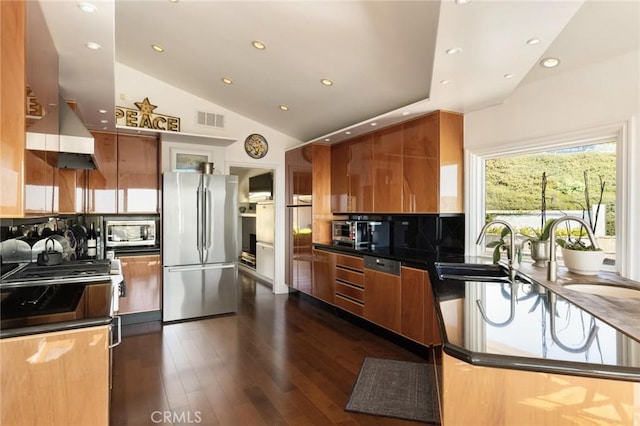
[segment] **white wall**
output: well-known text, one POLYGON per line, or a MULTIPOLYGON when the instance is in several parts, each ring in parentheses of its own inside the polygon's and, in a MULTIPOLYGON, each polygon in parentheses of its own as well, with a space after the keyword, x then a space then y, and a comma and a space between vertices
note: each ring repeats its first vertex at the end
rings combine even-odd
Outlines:
MULTIPOLYGON (((500 105, 465 114, 465 148, 467 152, 467 161, 477 156, 518 145, 524 148, 532 141, 560 139, 567 134, 577 134, 586 130, 604 128, 622 128, 622 138, 627 138, 626 151, 619 153, 624 163, 622 174, 627 187, 618 182, 619 197, 622 207, 617 213, 624 222, 619 234, 625 236, 626 242, 620 255, 627 256, 623 270, 623 275, 640 281, 640 266, 632 259, 640 250, 640 226, 636 223, 640 213, 640 137, 638 126, 640 115, 640 51, 635 51, 575 70, 559 73, 554 76, 519 87, 506 102, 500 105)), ((466 174, 467 211, 470 216, 477 216, 474 205, 478 203, 478 187, 471 179, 481 171, 473 169, 478 165, 468 161, 466 174)), ((467 221, 467 232, 476 235, 482 218, 470 217, 467 221)))
POLYGON ((276 219, 275 260, 274 293, 284 293, 289 290, 284 283, 285 251, 285 192, 284 154, 286 150, 303 142, 215 104, 169 85, 161 81, 116 62, 115 70, 116 106, 136 109, 134 102, 142 101, 146 97, 157 107, 154 112, 160 114, 181 117, 181 133, 202 135, 202 138, 184 137, 182 135, 162 134, 162 157, 163 171, 170 170, 170 156, 172 147, 193 151, 203 151, 210 154, 217 169, 227 174, 231 166, 274 169, 274 199, 276 219), (253 159, 244 152, 244 140, 252 133, 258 133, 265 137, 269 144, 268 154, 261 159, 253 159), (199 126, 195 122, 196 110, 225 115, 225 129, 215 129, 199 126), (120 99, 123 93, 125 100, 120 99))

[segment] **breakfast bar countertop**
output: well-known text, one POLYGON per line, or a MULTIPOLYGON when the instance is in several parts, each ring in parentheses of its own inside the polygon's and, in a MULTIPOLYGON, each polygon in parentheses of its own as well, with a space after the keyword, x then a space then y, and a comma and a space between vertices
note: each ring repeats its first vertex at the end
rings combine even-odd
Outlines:
MULTIPOLYGON (((565 268, 559 268, 557 282, 546 281, 546 269, 524 264, 519 269, 524 278, 513 282, 497 281, 432 280, 445 352, 474 365, 576 375, 589 377, 636 381, 640 382, 640 325, 637 320, 640 309, 640 299, 607 297, 573 291, 562 286, 568 283, 592 283, 618 285, 640 289, 640 283, 622 278, 612 273, 602 272, 595 276, 582 276, 568 273, 565 268)), ((466 259, 467 263, 487 263, 486 259, 466 259)))

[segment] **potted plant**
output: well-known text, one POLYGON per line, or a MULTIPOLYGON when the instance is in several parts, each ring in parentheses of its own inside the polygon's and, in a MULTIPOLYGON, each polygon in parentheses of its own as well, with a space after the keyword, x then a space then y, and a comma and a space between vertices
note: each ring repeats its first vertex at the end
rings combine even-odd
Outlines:
POLYGON ((530 244, 530 251, 532 260, 534 261, 533 266, 540 267, 545 267, 546 263, 549 259, 549 236, 550 228, 554 221, 553 219, 546 220, 546 193, 547 179, 546 172, 543 171, 541 183, 541 226, 539 230, 531 228, 524 228, 520 232, 528 238, 524 241, 530 244))
MULTIPOLYGON (((574 238, 569 227, 567 230, 568 235, 566 239, 560 238, 556 239, 557 244, 561 247, 563 256, 564 264, 571 272, 584 275, 593 275, 597 274, 604 258, 604 251, 597 247, 590 244, 588 246, 583 239, 584 228, 582 225, 576 238, 574 238)), ((599 176, 600 186, 600 191, 598 201, 596 208, 595 217, 592 213, 592 205, 589 193, 588 175, 586 169, 583 173, 584 177, 585 187, 584 191, 585 203, 583 207, 583 220, 586 211, 586 219, 592 232, 595 233, 596 229, 606 183, 602 180, 602 176, 599 176)))

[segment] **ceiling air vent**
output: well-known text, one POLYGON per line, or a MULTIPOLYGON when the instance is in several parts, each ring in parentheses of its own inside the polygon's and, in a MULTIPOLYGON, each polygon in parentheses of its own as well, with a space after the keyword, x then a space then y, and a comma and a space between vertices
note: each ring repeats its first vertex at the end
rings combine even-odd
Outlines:
POLYGON ((224 117, 223 115, 206 112, 201 111, 197 111, 197 124, 203 126, 218 128, 223 129, 224 127, 224 117))

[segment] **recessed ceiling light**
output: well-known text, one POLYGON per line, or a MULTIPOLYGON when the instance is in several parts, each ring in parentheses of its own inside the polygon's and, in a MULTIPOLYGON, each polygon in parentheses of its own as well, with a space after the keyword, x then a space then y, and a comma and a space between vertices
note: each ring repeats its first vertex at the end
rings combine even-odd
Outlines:
POLYGON ((331 80, 327 79, 321 79, 320 81, 323 85, 328 86, 332 86, 333 84, 333 82, 331 80))
POLYGON ((326 142, 330 142, 331 139, 329 138, 325 138, 324 141, 326 142))
POLYGON ((109 121, 105 119, 104 119, 100 121, 102 122, 100 123, 105 124, 109 122, 109 121))
POLYGON ((88 48, 92 50, 97 50, 101 48, 102 47, 100 44, 93 42, 88 42, 84 45, 88 48))
POLYGON ((446 53, 450 55, 453 55, 461 52, 462 49, 458 47, 454 47, 456 48, 450 48, 446 50, 446 53))
POLYGON ((109 128, 106 126, 105 126, 101 129, 106 130, 109 128))
POLYGON ((375 122, 370 123, 371 126, 377 126, 377 123, 375 122))
POLYGON ((266 45, 262 42, 257 40, 253 40, 252 43, 253 47, 259 50, 263 50, 266 49, 266 45))
POLYGON ((350 135, 352 133, 350 131, 346 131, 345 133, 346 135, 350 135))
POLYGON ((560 60, 556 58, 550 57, 546 58, 544 58, 540 63, 541 66, 548 68, 552 68, 556 67, 560 64, 560 60))
POLYGON ((224 83, 229 85, 233 83, 234 82, 230 79, 225 77, 223 78, 222 79, 222 80, 224 83))
POLYGON ((98 112, 102 114, 106 114, 107 112, 107 110, 103 109, 99 109, 98 112))
POLYGON ((514 77, 516 75, 512 73, 508 73, 504 75, 504 79, 505 78, 509 79, 514 77))
POLYGON ((280 105, 279 108, 279 109, 283 111, 287 111, 289 110, 288 106, 284 105, 280 105))
POLYGON ((178 0, 169 0, 169 2, 173 3, 177 3, 180 1, 178 0))
POLYGON ((541 40, 537 38, 533 38, 526 41, 528 42, 525 42, 529 45, 534 45, 539 44, 541 40))
POLYGON ((402 116, 406 116, 410 114, 410 112, 408 111, 404 111, 403 113, 402 111, 402 116))
POLYGON ((83 12, 88 13, 94 13, 97 9, 98 8, 94 5, 90 3, 82 2, 84 3, 79 3, 78 6, 83 12))
POLYGON ((153 50, 160 53, 164 52, 164 48, 161 46, 156 44, 152 44, 151 46, 153 50))
POLYGON ((456 3, 459 4, 466 4, 470 2, 470 0, 456 0, 456 3))
POLYGON ((440 83, 444 85, 450 84, 451 82, 451 80, 442 80, 440 83))

